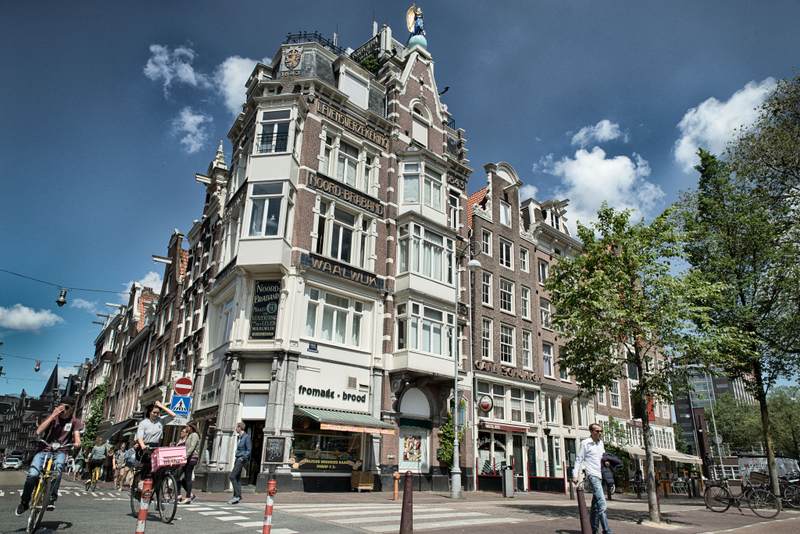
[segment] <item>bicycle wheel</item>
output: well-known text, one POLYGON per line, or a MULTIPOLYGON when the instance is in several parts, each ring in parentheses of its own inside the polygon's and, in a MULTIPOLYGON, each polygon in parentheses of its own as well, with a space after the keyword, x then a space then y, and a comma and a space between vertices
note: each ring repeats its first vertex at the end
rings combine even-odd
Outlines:
POLYGON ((721 513, 726 511, 730 508, 732 499, 730 492, 724 486, 712 485, 707 487, 704 493, 704 499, 706 507, 713 512, 721 513))
POLYGON ((131 511, 133 515, 138 516, 140 505, 141 492, 139 491, 138 487, 140 479, 139 474, 135 473, 133 477, 132 482, 130 488, 130 503, 131 511))
POLYGON ((171 523, 175 516, 177 509, 177 505, 179 496, 179 492, 175 476, 171 472, 167 472, 162 475, 159 486, 159 490, 157 493, 157 500, 160 517, 163 523, 171 523))
POLYGON ((771 491, 764 489, 754 489, 748 500, 751 510, 759 517, 767 519, 773 518, 777 516, 781 510, 780 501, 771 491))
POLYGON ((784 493, 783 500, 786 505, 793 508, 797 508, 800 507, 800 486, 790 485, 786 487, 784 493))
POLYGON ((46 508, 50 501, 51 481, 47 478, 43 478, 39 483, 31 502, 31 509, 28 521, 27 530, 27 534, 33 534, 38 529, 46 511, 46 508))

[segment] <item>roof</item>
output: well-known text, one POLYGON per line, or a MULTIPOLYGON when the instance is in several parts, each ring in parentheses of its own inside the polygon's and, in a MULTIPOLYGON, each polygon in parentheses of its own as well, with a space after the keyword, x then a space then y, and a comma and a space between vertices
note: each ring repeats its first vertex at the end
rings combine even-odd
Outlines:
POLYGON ((466 216, 467 224, 471 229, 472 225, 472 221, 473 207, 474 205, 482 203, 486 196, 488 192, 488 185, 470 195, 467 201, 466 210, 466 216))

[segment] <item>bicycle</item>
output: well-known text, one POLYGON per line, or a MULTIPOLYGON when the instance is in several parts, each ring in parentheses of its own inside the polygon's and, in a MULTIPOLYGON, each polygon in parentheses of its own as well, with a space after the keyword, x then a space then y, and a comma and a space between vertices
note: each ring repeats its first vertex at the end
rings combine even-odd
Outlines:
POLYGON ((688 496, 689 492, 689 488, 688 483, 685 479, 681 478, 677 478, 672 482, 671 487, 671 493, 675 495, 684 495, 688 496))
POLYGON ((781 512, 781 503, 778 497, 766 488, 753 486, 749 481, 743 479, 742 492, 735 496, 731 492, 727 478, 720 482, 712 482, 706 488, 704 494, 704 501, 707 508, 713 512, 722 513, 726 511, 734 504, 741 513, 741 503, 746 502, 755 515, 762 518, 769 519, 776 517, 781 512))
POLYGON ((27 534, 33 534, 39 527, 52 497, 53 486, 57 480, 57 475, 52 471, 55 463, 55 455, 62 446, 59 442, 49 443, 43 440, 36 440, 50 447, 43 465, 43 469, 41 473, 36 487, 32 495, 30 503, 30 509, 26 531, 27 534))
POLYGON ((85 491, 92 491, 96 490, 96 484, 99 479, 102 468, 100 464, 92 464, 90 472, 90 478, 86 481, 85 486, 85 491))
POLYGON ((781 500, 784 505, 791 508, 800 508, 800 474, 796 473, 790 473, 785 476, 780 477, 781 500))
MULTIPOLYGON (((150 478, 154 481, 152 490, 155 495, 157 508, 161 521, 168 524, 172 522, 176 514, 178 501, 180 495, 177 480, 171 468, 164 468, 150 474, 150 478)), ((141 477, 141 465, 134 469, 133 479, 130 488, 130 503, 131 511, 134 515, 138 514, 142 495, 142 490, 139 486, 143 480, 141 477)), ((150 504, 154 501, 151 497, 150 504)))

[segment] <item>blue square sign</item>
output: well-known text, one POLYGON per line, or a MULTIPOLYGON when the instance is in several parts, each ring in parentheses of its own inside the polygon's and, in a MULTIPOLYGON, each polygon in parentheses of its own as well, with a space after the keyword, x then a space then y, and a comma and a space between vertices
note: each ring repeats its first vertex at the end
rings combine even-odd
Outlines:
POLYGON ((178 416, 188 416, 191 410, 191 406, 192 396, 175 396, 173 395, 171 399, 170 405, 170 409, 178 416))

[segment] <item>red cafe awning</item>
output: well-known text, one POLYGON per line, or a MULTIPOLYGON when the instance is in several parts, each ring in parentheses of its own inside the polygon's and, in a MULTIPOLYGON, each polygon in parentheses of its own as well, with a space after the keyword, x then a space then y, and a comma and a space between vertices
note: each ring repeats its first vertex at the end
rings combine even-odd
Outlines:
POLYGON ((515 425, 482 421, 480 424, 481 427, 488 430, 495 430, 507 432, 512 432, 525 433, 528 431, 528 427, 519 425, 515 425))

